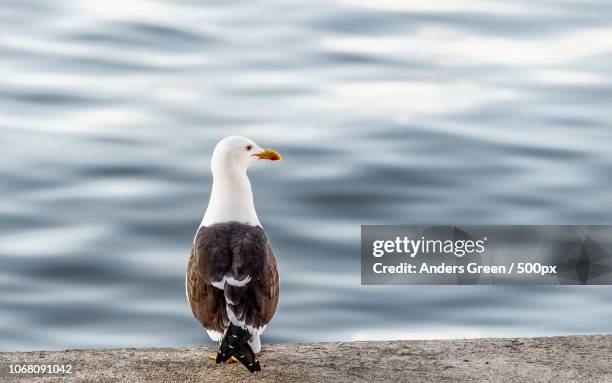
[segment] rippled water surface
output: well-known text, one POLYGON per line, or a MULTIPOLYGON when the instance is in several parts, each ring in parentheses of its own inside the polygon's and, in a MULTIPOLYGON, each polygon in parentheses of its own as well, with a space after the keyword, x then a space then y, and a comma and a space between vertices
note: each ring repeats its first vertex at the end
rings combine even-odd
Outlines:
POLYGON ((612 332, 612 289, 607 287, 400 286, 360 287, 359 244, 360 224, 460 223, 559 224, 612 224, 612 4, 608 1, 405 1, 377 0, 286 2, 269 1, 247 2, 104 1, 3 1, 0 22, 0 342, 1 350, 54 349, 78 347, 187 345, 208 342, 185 301, 184 277, 189 249, 210 190, 209 160, 214 143, 228 134, 245 135, 284 154, 283 163, 259 163, 250 171, 259 215, 276 252, 281 274, 281 301, 264 341, 279 342, 364 339, 517 336, 612 332))

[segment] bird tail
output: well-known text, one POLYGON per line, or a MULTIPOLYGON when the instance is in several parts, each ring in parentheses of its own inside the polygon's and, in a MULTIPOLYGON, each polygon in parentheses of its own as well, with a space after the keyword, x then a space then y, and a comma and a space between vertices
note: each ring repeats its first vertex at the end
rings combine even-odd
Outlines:
POLYGON ((216 357, 216 363, 220 363, 225 362, 233 356, 247 368, 252 373, 262 370, 256 357, 254 352, 247 341, 251 338, 251 334, 245 329, 244 329, 231 323, 225 334, 216 357))

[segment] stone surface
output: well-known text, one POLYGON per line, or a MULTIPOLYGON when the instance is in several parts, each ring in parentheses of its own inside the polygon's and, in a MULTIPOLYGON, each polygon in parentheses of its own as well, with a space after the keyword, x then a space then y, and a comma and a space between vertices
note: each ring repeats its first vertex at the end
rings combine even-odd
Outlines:
POLYGON ((572 336, 539 338, 358 342, 265 345, 259 357, 264 371, 251 375, 241 364, 217 365, 207 357, 216 350, 210 347, 76 350, 53 352, 0 352, 0 362, 17 362, 52 363, 67 360, 76 363, 77 375, 71 378, 46 377, 26 378, 10 378, 5 374, 0 377, 1 382, 224 382, 352 382, 356 381, 371 382, 572 382, 612 382, 612 336, 572 336))

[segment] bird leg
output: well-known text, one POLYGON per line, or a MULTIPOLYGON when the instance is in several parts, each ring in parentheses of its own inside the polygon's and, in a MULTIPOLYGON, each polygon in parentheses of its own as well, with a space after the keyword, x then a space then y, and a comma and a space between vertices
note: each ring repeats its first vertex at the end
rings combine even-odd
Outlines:
MULTIPOLYGON (((224 363, 226 363, 230 364, 240 362, 233 356, 232 356, 224 363)), ((211 354, 210 356, 209 354, 209 359, 215 361, 216 361, 217 354, 211 354)))

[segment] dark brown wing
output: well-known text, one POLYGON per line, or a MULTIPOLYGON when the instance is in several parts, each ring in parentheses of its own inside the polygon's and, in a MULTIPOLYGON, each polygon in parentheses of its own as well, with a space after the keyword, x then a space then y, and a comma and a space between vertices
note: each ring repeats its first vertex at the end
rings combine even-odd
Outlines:
POLYGON ((190 257, 187 274, 187 294, 191 309, 194 315, 208 331, 213 340, 219 340, 210 332, 218 332, 220 337, 229 325, 226 308, 226 304, 223 291, 213 286, 209 283, 204 282, 198 270, 198 264, 194 245, 190 257))
POLYGON ((279 292, 279 281, 276 262, 264 232, 262 228, 233 222, 202 227, 197 234, 188 268, 187 281, 187 291, 191 307, 194 314, 212 336, 211 331, 224 332, 230 321, 242 327, 250 327, 251 332, 261 332, 270 321, 276 309, 279 292))
POLYGON ((246 324, 256 328, 267 324, 271 321, 276 309, 279 297, 279 278, 276 261, 273 255, 272 249, 268 245, 268 259, 262 274, 254 288, 254 297, 255 303, 252 310, 247 316, 246 324))
POLYGON ((277 306, 279 295, 279 280, 276 262, 263 229, 246 225, 234 231, 230 244, 232 250, 233 260, 232 266, 226 275, 226 282, 224 286, 226 300, 228 304, 228 313, 232 322, 248 328, 251 332, 260 333, 273 317, 277 306))

